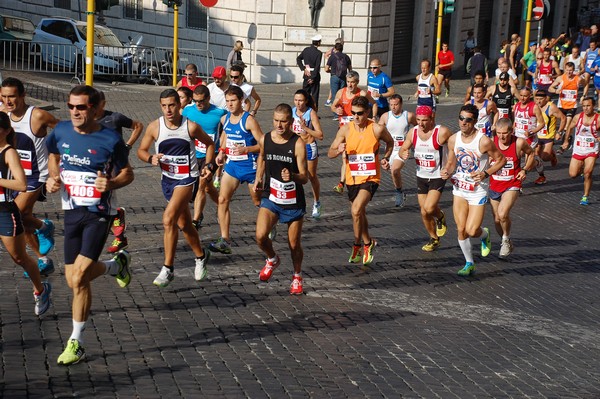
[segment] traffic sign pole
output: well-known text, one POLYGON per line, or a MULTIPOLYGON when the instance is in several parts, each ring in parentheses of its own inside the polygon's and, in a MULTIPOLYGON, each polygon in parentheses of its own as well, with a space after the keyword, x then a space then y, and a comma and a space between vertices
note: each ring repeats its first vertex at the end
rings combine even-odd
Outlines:
MULTIPOLYGON (((523 46, 529 51, 529 47, 530 33, 531 23, 530 18, 531 20, 532 4, 533 0, 527 0, 526 22, 525 31, 525 38, 523 46)), ((522 76, 522 85, 525 85, 525 77, 527 72, 527 68, 525 66, 522 76)), ((524 52, 524 57, 527 53, 524 52)))

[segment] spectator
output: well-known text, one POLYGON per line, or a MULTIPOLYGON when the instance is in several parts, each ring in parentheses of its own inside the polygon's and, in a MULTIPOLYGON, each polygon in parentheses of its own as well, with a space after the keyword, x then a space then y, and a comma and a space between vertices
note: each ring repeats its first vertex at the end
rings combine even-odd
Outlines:
POLYGON ((485 77, 485 82, 489 81, 488 80, 488 63, 487 59, 481 52, 480 48, 475 46, 473 56, 469 60, 467 64, 467 71, 471 77, 471 83, 475 82, 474 81, 474 77, 477 72, 483 73, 485 77))
POLYGON ((335 98, 337 91, 346 86, 346 76, 347 72, 352 70, 351 60, 347 54, 343 53, 343 43, 336 43, 334 47, 334 51, 329 58, 325 67, 325 71, 331 73, 330 82, 330 94, 332 98, 335 98))
POLYGON ((322 36, 318 34, 312 37, 312 45, 304 49, 297 57, 297 65, 303 73, 303 89, 307 90, 313 99, 315 105, 314 109, 318 112, 318 103, 320 88, 320 81, 321 79, 320 70, 322 59, 322 53, 318 48, 321 44, 322 36))
POLYGON ((464 55, 464 58, 465 74, 469 74, 468 70, 466 70, 467 64, 470 59, 474 54, 474 50, 476 46, 477 48, 477 40, 474 36, 474 32, 470 29, 467 33, 467 39, 465 40, 463 52, 460 53, 464 55))
POLYGON ((242 65, 245 70, 246 66, 242 60, 242 55, 241 53, 243 49, 243 42, 239 40, 235 42, 235 43, 231 51, 228 56, 226 64, 227 70, 230 70, 233 65, 242 65))

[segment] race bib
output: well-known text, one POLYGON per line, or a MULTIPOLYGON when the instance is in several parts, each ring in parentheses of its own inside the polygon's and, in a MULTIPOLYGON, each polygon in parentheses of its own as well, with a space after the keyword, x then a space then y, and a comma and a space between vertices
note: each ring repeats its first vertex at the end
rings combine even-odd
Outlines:
POLYGON ((576 141, 576 146, 580 147, 581 148, 593 148, 595 144, 595 138, 591 137, 578 137, 576 141))
POLYGON ((491 176, 491 178, 497 181, 509 181, 513 179, 513 175, 512 173, 514 166, 514 162, 511 160, 507 159, 505 164, 502 169, 501 169, 491 176))
POLYGON ((303 132, 303 130, 300 119, 298 118, 294 118, 294 121, 292 125, 292 129, 294 133, 298 134, 302 134, 303 132))
POLYGON ((240 155, 233 155, 233 150, 237 147, 245 147, 246 145, 245 141, 243 140, 236 140, 228 138, 227 137, 226 146, 226 153, 229 159, 229 160, 236 161, 248 160, 249 159, 248 154, 240 155))
POLYGON ((348 162, 351 173, 351 176, 375 176, 377 173, 377 167, 374 154, 354 154, 352 155, 348 155, 348 162))
POLYGON ((416 164, 418 168, 424 170, 431 171, 435 169, 437 165, 435 158, 432 154, 415 154, 415 158, 416 164))
POLYGON ((404 136, 395 136, 394 138, 393 136, 394 142, 394 152, 397 152, 402 146, 404 142, 404 136))
POLYGON ((354 117, 352 116, 339 116, 339 125, 340 127, 345 125, 349 123, 354 120, 354 117))
POLYGON ((577 99, 577 91, 575 90, 562 90, 561 94, 561 98, 564 100, 568 101, 572 101, 577 99))
POLYGON ((196 139, 195 140, 195 148, 197 152, 201 153, 206 154, 207 149, 206 145, 202 142, 196 139))
POLYGON ((530 126, 529 124, 529 120, 528 118, 524 118, 516 117, 515 120, 515 124, 514 126, 516 131, 527 134, 529 131, 530 126))
POLYGON ((544 74, 540 74, 542 75, 539 75, 539 82, 540 84, 547 85, 552 83, 552 80, 551 75, 544 74))
POLYGON ((190 176, 190 170, 189 157, 185 155, 163 155, 159 162, 163 175, 173 179, 180 180, 190 176))
POLYGON ((69 171, 62 170, 61 175, 61 179, 63 182, 69 198, 78 206, 94 206, 100 203, 101 197, 101 193, 96 189, 95 184, 97 174, 89 172, 69 171))
POLYGON ((476 187, 476 183, 472 181, 468 181, 462 178, 455 177, 451 177, 451 181, 456 188, 465 191, 475 191, 476 187))
POLYGON ((294 181, 286 182, 281 182, 271 177, 270 180, 270 191, 269 200, 277 204, 284 205, 292 205, 297 203, 296 198, 297 194, 296 185, 294 181))
POLYGON ((20 162, 22 167, 24 170, 26 176, 28 176, 32 175, 32 152, 30 151, 16 149, 20 158, 20 162))
POLYGON ((0 187, 0 202, 5 202, 6 200, 5 189, 4 187, 0 187))
POLYGON ((503 108, 498 108, 499 116, 500 119, 505 118, 509 118, 509 109, 503 108))

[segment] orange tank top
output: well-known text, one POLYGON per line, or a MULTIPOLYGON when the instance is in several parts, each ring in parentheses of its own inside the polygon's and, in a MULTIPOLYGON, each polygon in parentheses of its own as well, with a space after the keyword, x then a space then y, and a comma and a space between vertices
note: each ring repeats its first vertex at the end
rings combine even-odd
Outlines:
POLYGON ((560 91, 559 98, 559 108, 566 109, 572 109, 577 107, 577 96, 578 90, 579 76, 575 75, 573 79, 569 81, 565 74, 563 77, 562 87, 560 91))
POLYGON ((338 119, 339 125, 340 127, 350 122, 355 118, 351 115, 352 107, 352 101, 356 95, 349 99, 347 95, 347 86, 341 89, 342 93, 340 99, 339 105, 343 111, 343 115, 339 116, 338 119))
POLYGON ((374 134, 373 121, 369 120, 363 131, 359 131, 356 127, 355 123, 349 123, 349 132, 346 138, 346 184, 351 185, 356 185, 368 182, 380 183, 380 167, 378 151, 379 149, 379 141, 374 134))

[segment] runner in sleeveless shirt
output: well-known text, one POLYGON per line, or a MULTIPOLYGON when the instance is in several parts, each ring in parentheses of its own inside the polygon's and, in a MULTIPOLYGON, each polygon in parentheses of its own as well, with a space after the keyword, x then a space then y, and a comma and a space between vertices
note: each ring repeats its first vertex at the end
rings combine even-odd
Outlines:
POLYGON ((466 103, 471 100, 473 99, 473 94, 472 96, 473 89, 476 84, 480 84, 484 85, 484 92, 487 92, 488 88, 486 84, 485 83, 485 74, 481 72, 479 72, 474 75, 474 83, 470 86, 467 89, 463 102, 466 103))
MULTIPOLYGON (((583 112, 576 115, 574 119, 576 122, 573 149, 573 153, 569 167, 569 174, 571 178, 579 177, 583 172, 584 180, 584 188, 583 195, 580 201, 580 205, 589 205, 589 195, 591 190, 593 178, 592 175, 600 150, 600 127, 599 114, 594 112, 595 102, 594 98, 587 98, 582 101, 583 112)), ((565 132, 567 136, 562 146, 563 149, 567 149, 569 132, 565 132)))
POLYGON ((431 64, 429 60, 425 59, 421 61, 420 68, 421 72, 422 73, 416 76, 417 85, 417 89, 414 96, 417 100, 417 106, 422 105, 429 106, 433 111, 433 115, 435 118, 436 102, 436 96, 440 95, 441 89, 439 82, 435 76, 431 72, 431 64))
MULTIPOLYGON (((549 93, 555 93, 559 95, 557 103, 559 109, 566 117, 566 122, 564 130, 560 130, 557 134, 556 141, 563 139, 564 131, 571 131, 574 125, 573 117, 575 116, 577 108, 578 94, 578 89, 585 83, 584 79, 575 74, 575 65, 571 62, 567 62, 565 65, 565 72, 555 80, 549 89, 549 93)), ((557 154, 562 154, 562 148, 558 148, 557 154)))
POLYGON ((228 254, 232 252, 230 242, 230 223, 231 217, 229 208, 232 197, 240 184, 248 183, 248 187, 253 204, 258 207, 260 203, 260 193, 254 190, 254 185, 256 177, 256 159, 260 149, 258 143, 263 133, 256 119, 242 108, 244 95, 242 89, 237 86, 231 85, 225 95, 230 112, 220 119, 223 126, 223 132, 220 139, 219 154, 216 160, 218 165, 225 164, 219 195, 218 216, 220 231, 220 236, 218 240, 210 244, 210 251, 228 254))
MULTIPOLYGON (((535 95, 535 100, 536 104, 541 110, 544 122, 544 128, 537 133, 538 139, 538 144, 535 150, 537 157, 544 161, 550 161, 553 168, 559 163, 553 148, 556 133, 563 130, 566 123, 566 116, 560 111, 556 105, 551 102, 547 93, 543 90, 538 90, 535 95), (561 121, 557 126, 557 120, 561 121)), ((547 180, 545 176, 543 162, 537 169, 539 176, 533 183, 540 185, 545 184, 547 180)))
MULTIPOLYGON (((516 201, 528 171, 534 167, 534 157, 529 157, 526 165, 521 169, 521 158, 525 155, 531 154, 532 150, 525 140, 514 136, 512 122, 508 119, 501 119, 496 124, 496 134, 494 138, 494 143, 498 149, 507 158, 504 167, 490 176, 490 184, 488 193, 493 213, 496 231, 502 239, 499 255, 502 259, 508 256, 513 252, 513 245, 510 237, 512 222, 510 218, 510 212, 516 201)), ((495 164, 492 159, 490 165, 495 164)))
POLYGON ((215 152, 214 142, 199 125, 182 116, 180 110, 181 104, 177 92, 172 89, 166 89, 160 95, 161 117, 148 125, 137 152, 139 159, 161 169, 161 183, 163 194, 168 202, 162 217, 164 232, 164 265, 152 284, 165 288, 174 278, 174 263, 179 231, 180 229, 195 255, 195 280, 199 281, 205 278, 207 271, 206 266, 210 256, 209 252, 202 248, 198 232, 192 223, 191 213, 188 204, 192 199, 197 189, 199 173, 197 159, 195 155, 195 139, 203 143, 207 148, 206 162, 201 172, 202 178, 209 179, 211 174, 217 169, 213 161, 215 152), (149 148, 155 143, 155 153, 150 155, 149 148))
POLYGON ((376 124, 369 118, 370 102, 368 98, 363 96, 357 96, 352 101, 352 109, 351 114, 355 117, 352 122, 341 127, 338 131, 328 153, 329 158, 334 158, 343 153, 347 154, 346 178, 353 222, 354 238, 354 245, 349 259, 350 263, 360 263, 361 241, 362 240, 364 252, 362 258, 363 265, 370 265, 373 260, 373 252, 377 242, 369 235, 366 207, 371 200, 379 185, 380 179, 380 168, 389 169, 389 160, 393 150, 394 142, 388 131, 382 126, 376 124), (386 146, 383 159, 379 162, 379 141, 384 141, 386 146))
POLYGON ((443 161, 443 147, 452 133, 447 127, 436 125, 430 108, 425 106, 418 106, 416 110, 416 126, 410 130, 399 152, 399 156, 406 161, 409 149, 413 147, 416 164, 417 186, 418 199, 423 223, 430 237, 428 242, 422 247, 422 251, 431 252, 438 248, 440 244, 440 237, 445 235, 447 228, 445 214, 439 207, 439 203, 446 181, 441 178, 440 171, 443 161))
POLYGON ((308 163, 308 175, 311 183, 314 201, 312 209, 312 217, 317 219, 321 217, 320 186, 320 182, 317 174, 318 158, 318 148, 316 140, 323 140, 323 134, 317 113, 312 107, 312 98, 305 89, 299 89, 294 96, 294 102, 295 106, 292 110, 293 121, 292 128, 293 132, 299 135, 306 146, 306 155, 308 163))
POLYGON ((206 85, 200 77, 198 77, 198 69, 196 65, 192 63, 185 65, 185 74, 183 78, 178 82, 176 88, 185 87, 189 88, 192 92, 197 87, 201 85, 206 85))
POLYGON ((587 97, 589 88, 589 82, 594 73, 591 69, 592 65, 598 56, 599 50, 597 47, 597 43, 591 40, 590 46, 587 50, 584 57, 584 72, 581 76, 585 82, 584 85, 583 93, 581 97, 580 102, 587 97))
POLYGON ((491 246, 488 228, 481 228, 485 210, 485 205, 488 201, 487 190, 487 178, 502 168, 506 162, 504 155, 498 150, 491 139, 475 129, 478 112, 477 108, 470 103, 461 107, 459 118, 460 131, 451 136, 448 141, 448 159, 440 174, 443 179, 451 179, 453 186, 453 211, 458 233, 458 242, 466 261, 465 266, 457 272, 461 276, 468 276, 475 271, 475 266, 470 238, 479 238, 481 242, 481 253, 483 257, 489 255, 491 246), (494 166, 488 166, 487 160, 488 156, 495 161, 494 166))
POLYGON ((260 154, 257 161, 257 169, 255 190, 262 190, 262 196, 257 218, 256 233, 256 240, 260 249, 264 252, 267 257, 266 262, 259 275, 260 281, 267 281, 271 278, 273 271, 280 265, 280 259, 274 250, 272 241, 269 237, 269 233, 277 223, 286 223, 288 227, 288 245, 290 249, 294 272, 290 289, 290 294, 299 295, 303 293, 302 269, 303 251, 301 243, 301 234, 306 206, 303 185, 309 181, 308 177, 305 142, 291 129, 294 119, 291 107, 286 104, 280 104, 274 110, 273 123, 274 129, 263 136, 259 142, 260 148, 260 154))
POLYGON ((130 257, 127 252, 121 251, 109 261, 98 261, 106 242, 112 217, 117 212, 111 201, 113 191, 131 183, 134 178, 133 170, 128 161, 128 151, 122 138, 114 131, 103 127, 95 120, 100 100, 100 94, 93 87, 80 85, 73 88, 70 92, 67 104, 71 120, 58 123, 46 142, 49 153, 48 169, 49 175, 46 184, 49 194, 61 190, 62 204, 64 211, 64 267, 67 284, 72 290, 72 312, 73 330, 65 349, 56 362, 60 365, 76 364, 86 355, 83 346, 83 333, 90 314, 92 301, 91 282, 103 274, 115 275, 118 285, 124 289, 131 282, 130 257))
POLYGON ((498 111, 495 103, 485 98, 485 89, 483 84, 474 84, 472 93, 474 98, 466 103, 476 106, 479 111, 478 118, 475 127, 477 130, 483 132, 487 137, 492 137, 492 129, 493 123, 498 119, 498 111))
POLYGON ((566 59, 565 65, 570 62, 573 63, 574 73, 579 76, 583 73, 584 63, 584 57, 580 53, 580 49, 578 46, 574 46, 571 48, 571 52, 566 59))
MULTIPOLYGON (((498 116, 495 120, 506 118, 510 119, 512 122, 513 116, 512 109, 516 98, 518 97, 518 92, 514 86, 515 85, 510 84, 510 77, 508 73, 502 72, 499 76, 499 83, 489 88, 486 95, 486 98, 491 99, 496 105, 498 116)), ((491 130, 495 130, 494 125, 491 130)))
POLYGON ((390 111, 382 115, 378 123, 383 126, 385 126, 392 137, 394 141, 394 149, 390 160, 392 180, 395 188, 395 206, 401 208, 405 205, 406 195, 402 189, 402 176, 401 172, 404 166, 405 160, 400 157, 398 153, 404 142, 411 125, 416 126, 416 118, 414 113, 403 110, 403 100, 400 94, 394 94, 388 98, 390 111))
MULTIPOLYGON (((2 109, 9 114, 12 126, 16 133, 16 149, 19 154, 27 180, 27 189, 22 192, 14 192, 15 197, 15 203, 19 208, 24 229, 26 242, 37 257, 38 268, 43 275, 48 275, 54 271, 53 260, 46 256, 54 247, 54 223, 48 219, 40 220, 34 216, 33 211, 36 201, 45 201, 45 184, 48 174, 47 164, 48 160, 48 152, 46 146, 46 137, 49 130, 54 128, 58 120, 47 111, 26 104, 25 99, 26 94, 23 83, 18 79, 8 77, 1 82, 0 96, 3 104, 2 109)), ((28 276, 26 271, 23 276, 28 276)))
MULTIPOLYGON (((519 93, 519 100, 513 108, 514 122, 513 124, 515 137, 526 139, 529 144, 534 150, 538 143, 537 133, 545 127, 544 119, 540 109, 535 103, 531 97, 532 93, 531 88, 526 87, 522 87, 519 93)), ((536 169, 541 170, 542 166, 542 161, 537 155, 533 155, 535 160, 536 169)), ((527 157, 533 156, 529 154, 527 157)))
POLYGON ((537 89, 547 92, 554 79, 554 76, 559 76, 561 73, 557 62, 551 59, 550 60, 551 50, 547 48, 543 50, 543 59, 537 63, 536 77, 537 85, 537 89))
POLYGON ((27 179, 18 154, 10 143, 14 143, 16 134, 11 125, 10 117, 5 112, 0 112, 0 239, 11 258, 31 276, 31 281, 34 288, 35 314, 40 316, 46 312, 50 305, 50 295, 52 287, 49 282, 42 282, 40 272, 34 259, 29 256, 26 250, 26 243, 19 209, 15 203, 11 191, 24 191, 27 186, 27 179))

